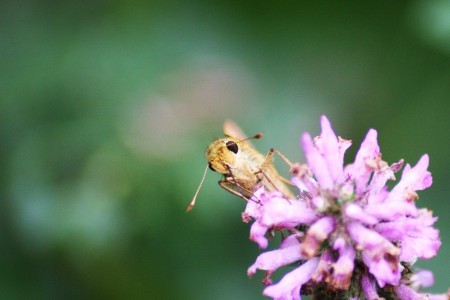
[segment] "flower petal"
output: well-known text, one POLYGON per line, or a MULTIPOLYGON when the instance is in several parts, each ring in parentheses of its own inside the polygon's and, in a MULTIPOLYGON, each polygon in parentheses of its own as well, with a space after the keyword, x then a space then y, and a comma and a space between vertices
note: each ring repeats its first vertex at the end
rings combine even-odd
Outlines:
POLYGON ((347 290, 349 287, 351 282, 350 281, 353 274, 354 266, 354 262, 356 253, 352 246, 346 242, 343 238, 339 238, 334 242, 333 248, 338 251, 339 255, 338 260, 334 263, 333 268, 334 272, 332 273, 331 278, 330 284, 334 289, 339 290, 347 290))
POLYGON ((361 206, 351 203, 352 204, 348 204, 345 208, 345 215, 352 219, 360 222, 366 225, 373 225, 378 223, 378 219, 375 217, 365 212, 361 206))
POLYGON ((320 248, 321 244, 329 235, 335 228, 335 222, 334 218, 330 216, 327 216, 322 218, 317 221, 312 225, 310 227, 307 232, 304 240, 300 247, 300 251, 305 257, 310 258, 316 255, 320 248))
POLYGON ((370 129, 361 145, 356 156, 354 164, 350 165, 346 168, 346 173, 348 172, 354 180, 356 184, 358 194, 363 193, 369 181, 371 174, 373 171, 366 162, 368 160, 375 160, 379 156, 380 152, 377 140, 377 131, 373 129, 370 129))
POLYGON ((264 249, 268 246, 268 241, 265 235, 270 228, 271 227, 266 226, 258 221, 255 221, 252 225, 250 231, 250 239, 258 244, 259 248, 264 249))
POLYGON ((295 176, 291 180, 293 184, 297 186, 301 193, 307 192, 312 196, 318 195, 319 191, 319 186, 317 182, 312 175, 310 168, 306 165, 300 164, 296 164, 291 171, 295 176))
POLYGON ((328 169, 327 163, 315 145, 309 133, 304 133, 302 136, 302 146, 304 150, 307 162, 316 178, 322 189, 331 189, 333 186, 333 180, 328 169))
POLYGON ((302 258, 298 249, 298 245, 270 251, 260 254, 253 265, 249 268, 247 272, 249 276, 253 276, 256 273, 257 269, 269 271, 271 273, 280 267, 284 266, 297 261, 302 258))
POLYGON ((413 290, 412 288, 407 286, 403 284, 401 284, 395 288, 395 292, 399 299, 402 300, 426 300, 430 299, 426 296, 424 295, 421 295, 413 290))
POLYGON ((329 173, 333 182, 336 183, 341 183, 344 181, 343 170, 343 155, 340 155, 340 146, 338 138, 333 130, 329 121, 326 116, 321 116, 321 127, 322 131, 320 136, 316 138, 315 143, 320 153, 323 157, 326 162, 329 173))
POLYGON ((375 204, 370 204, 366 206, 365 211, 368 214, 381 220, 394 220, 401 217, 406 216, 412 216, 414 217, 418 215, 418 211, 414 203, 395 201, 391 201, 391 202, 375 204))
POLYGON ((365 265, 369 267, 369 272, 374 276, 379 286, 383 288, 386 284, 397 285, 401 277, 401 273, 400 271, 401 265, 398 263, 396 263, 396 259, 392 256, 388 255, 382 258, 378 258, 371 253, 363 250, 362 257, 363 261, 365 265))
POLYGON ((368 188, 370 195, 379 193, 385 187, 387 180, 395 180, 394 170, 385 162, 381 160, 381 156, 372 161, 365 161, 374 169, 374 173, 368 188))
POLYGON ((318 217, 315 211, 307 207, 306 202, 295 200, 289 200, 282 198, 278 192, 264 192, 263 187, 255 193, 255 201, 248 201, 246 209, 243 215, 243 220, 248 221, 249 217, 255 218, 257 220, 251 225, 250 235, 250 239, 256 242, 260 248, 266 248, 268 244, 268 241, 265 235, 271 228, 275 227, 279 229, 293 229, 297 226, 303 224, 309 224, 315 221, 318 217), (256 203, 257 196, 260 202, 256 203))
POLYGON ((260 218, 262 210, 261 205, 264 201, 268 201, 270 198, 266 195, 265 191, 264 186, 259 187, 254 193, 254 195, 247 203, 244 213, 242 213, 242 217, 244 222, 249 222, 250 218, 256 219, 260 218))
POLYGON ((432 272, 428 270, 421 270, 412 275, 410 279, 411 281, 411 286, 414 290, 418 291, 424 288, 426 288, 431 287, 434 283, 434 276, 432 272))
POLYGON ((273 297, 271 298, 281 300, 285 299, 300 300, 301 298, 300 294, 301 286, 310 280, 311 277, 318 264, 319 258, 314 258, 309 260, 305 263, 287 274, 276 284, 266 287, 263 293, 266 296, 273 297))
POLYGON ((357 244, 357 249, 362 250, 362 256, 364 264, 369 267, 369 272, 375 277, 380 287, 384 287, 385 283, 396 285, 400 279, 399 262, 400 249, 396 247, 378 233, 365 227, 357 222, 352 222, 347 225, 347 229, 350 236, 357 244))
POLYGON ((429 163, 429 158, 427 153, 420 158, 418 162, 413 168, 406 166, 402 174, 402 177, 399 183, 393 188, 388 197, 387 201, 400 201, 404 200, 408 201, 412 200, 410 197, 410 191, 414 191, 421 190, 428 188, 432 183, 432 179, 431 174, 427 170, 429 163))
POLYGON ((332 271, 331 269, 334 262, 333 258, 329 250, 324 250, 321 255, 320 258, 318 265, 311 279, 315 282, 329 282, 329 278, 332 271))
POLYGON ((307 205, 302 201, 292 200, 288 200, 281 198, 273 198, 269 201, 263 203, 262 209, 262 213, 259 221, 269 227, 275 226, 278 228, 292 229, 301 224, 309 224, 316 220, 318 217, 315 211, 307 207, 307 205))
POLYGON ((361 279, 361 286, 364 294, 367 300, 379 300, 380 298, 376 290, 376 285, 374 281, 370 279, 368 274, 363 274, 362 278, 361 279))
POLYGON ((401 251, 400 259, 403 261, 412 263, 416 261, 417 258, 429 259, 435 256, 440 247, 441 243, 439 239, 439 231, 432 226, 438 218, 433 218, 431 212, 425 209, 421 209, 417 218, 409 218, 403 217, 391 222, 380 223, 375 226, 375 230, 391 241, 401 242, 401 251))
POLYGON ((304 234, 302 233, 304 232, 297 232, 299 233, 292 234, 283 239, 283 240, 280 245, 280 248, 285 248, 293 246, 298 246, 300 245, 300 241, 304 234))

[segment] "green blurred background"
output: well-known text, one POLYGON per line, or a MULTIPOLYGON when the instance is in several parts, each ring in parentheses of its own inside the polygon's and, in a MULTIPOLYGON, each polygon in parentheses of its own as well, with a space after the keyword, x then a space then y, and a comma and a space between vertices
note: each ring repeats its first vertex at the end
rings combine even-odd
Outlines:
MULTIPOLYGON (((209 172, 194 211, 186 215, 185 210, 199 183, 205 165, 204 150, 211 140, 221 136, 223 119, 234 119, 249 135, 264 131, 265 137, 255 143, 262 153, 274 146, 294 161, 304 161, 298 139, 303 131, 319 134, 319 116, 326 113, 338 134, 354 141, 346 160, 350 162, 368 128, 377 128, 384 160, 393 162, 403 158, 414 165, 423 153, 430 153, 434 185, 420 194, 419 206, 431 208, 440 219, 436 225, 440 230, 443 243, 438 257, 416 265, 435 271, 436 284, 430 291, 443 292, 450 286, 448 272, 450 253, 449 173, 450 127, 450 0, 317 2, 211 1, 21 1, 3 0, 0 5, 0 161, 1 165, 0 250, 0 299, 262 299, 261 273, 249 280, 245 271, 261 251, 248 238, 250 225, 240 222, 245 203, 217 187, 218 174, 209 172)), ((277 161, 282 172, 288 171, 277 161)))

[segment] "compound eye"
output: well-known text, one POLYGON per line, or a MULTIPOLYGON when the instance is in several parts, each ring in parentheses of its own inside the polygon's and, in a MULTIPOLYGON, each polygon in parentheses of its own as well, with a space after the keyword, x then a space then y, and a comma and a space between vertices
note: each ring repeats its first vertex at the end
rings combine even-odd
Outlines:
POLYGON ((226 142, 226 146, 228 150, 236 154, 237 154, 238 150, 239 150, 238 146, 235 142, 231 141, 227 141, 229 142, 226 142))
POLYGON ((209 169, 215 172, 217 172, 212 166, 210 162, 208 165, 209 169))

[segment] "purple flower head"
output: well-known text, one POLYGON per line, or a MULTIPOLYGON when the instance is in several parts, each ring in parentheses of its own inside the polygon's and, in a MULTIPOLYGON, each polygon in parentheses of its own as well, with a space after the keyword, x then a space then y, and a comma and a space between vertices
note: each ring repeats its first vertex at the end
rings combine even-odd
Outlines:
POLYGON ((352 142, 336 136, 328 119, 324 115, 321 119, 321 135, 313 139, 309 133, 302 134, 301 145, 304 150, 307 164, 295 164, 292 169, 293 176, 292 181, 299 189, 297 199, 285 199, 280 192, 266 192, 262 186, 254 194, 253 201, 249 201, 243 216, 245 223, 254 220, 250 232, 250 239, 256 242, 263 249, 268 246, 268 233, 283 231, 284 239, 279 249, 262 253, 248 270, 250 277, 259 269, 266 271, 264 295, 277 299, 301 299, 301 294, 312 294, 321 299, 338 295, 358 300, 363 294, 366 299, 379 299, 386 296, 402 299, 422 299, 419 289, 431 285, 433 281, 431 272, 412 274, 412 266, 418 258, 429 259, 436 255, 440 246, 439 233, 433 226, 437 219, 429 210, 417 208, 415 202, 418 198, 417 191, 428 188, 432 183, 431 173, 427 171, 429 160, 428 155, 423 155, 413 167, 407 164, 402 172, 400 181, 390 190, 386 186, 387 181, 396 179, 395 174, 403 167, 403 160, 390 165, 383 160, 377 141, 377 132, 373 129, 369 130, 352 164, 344 166, 344 154, 352 142), (273 284, 269 276, 279 268, 294 263, 298 267, 284 276, 278 283, 273 284))

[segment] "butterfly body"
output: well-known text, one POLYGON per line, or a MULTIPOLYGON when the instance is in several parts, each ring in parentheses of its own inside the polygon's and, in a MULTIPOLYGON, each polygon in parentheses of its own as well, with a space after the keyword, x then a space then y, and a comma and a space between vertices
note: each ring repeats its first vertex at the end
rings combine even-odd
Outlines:
MULTIPOLYGON (((247 200, 251 199, 256 188, 263 185, 267 191, 280 191, 287 198, 294 198, 293 194, 286 185, 289 181, 280 176, 273 164, 273 154, 276 153, 290 164, 288 160, 276 150, 272 149, 265 155, 256 150, 248 139, 258 139, 262 137, 262 134, 258 134, 250 138, 246 137, 236 124, 230 121, 225 121, 224 126, 224 132, 227 137, 216 139, 210 144, 205 153, 206 158, 210 169, 223 175, 223 179, 219 183, 220 186, 229 192, 247 200)), ((206 173, 206 168, 201 183, 196 192, 188 208, 188 212, 194 206, 197 195, 205 177, 206 173)))

